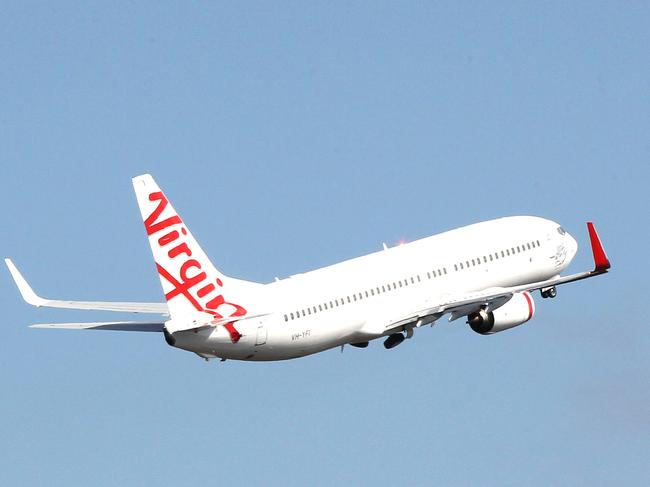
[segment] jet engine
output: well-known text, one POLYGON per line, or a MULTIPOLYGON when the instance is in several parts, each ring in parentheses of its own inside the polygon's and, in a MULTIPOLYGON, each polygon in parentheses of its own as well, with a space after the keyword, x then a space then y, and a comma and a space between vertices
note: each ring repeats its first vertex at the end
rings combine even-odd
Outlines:
POLYGON ((468 315, 468 323, 473 331, 485 335, 496 333, 522 324, 528 321, 533 317, 535 310, 533 298, 529 292, 514 293, 512 298, 505 304, 493 311, 482 310, 468 315))

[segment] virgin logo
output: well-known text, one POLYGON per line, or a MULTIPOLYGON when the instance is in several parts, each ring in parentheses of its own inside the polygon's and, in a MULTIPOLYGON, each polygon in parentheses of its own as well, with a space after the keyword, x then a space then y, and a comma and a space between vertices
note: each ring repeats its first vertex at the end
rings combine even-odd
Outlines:
MULTIPOLYGON (((227 302, 220 290, 223 286, 223 282, 218 277, 212 282, 208 279, 208 275, 202 268, 201 262, 193 257, 193 251, 183 237, 188 234, 180 217, 175 214, 160 221, 157 221, 168 205, 168 201, 163 193, 159 191, 149 194, 149 201, 158 202, 156 207, 144 222, 147 235, 150 236, 166 230, 164 234, 158 238, 157 242, 160 248, 168 247, 167 256, 180 266, 177 277, 156 261, 159 274, 173 286, 172 290, 166 293, 165 298, 169 301, 180 296, 192 305, 196 311, 208 313, 216 319, 222 319, 226 317, 240 317, 246 315, 247 310, 238 304, 227 302)), ((232 342, 236 342, 242 337, 231 322, 224 325, 230 334, 232 342)))

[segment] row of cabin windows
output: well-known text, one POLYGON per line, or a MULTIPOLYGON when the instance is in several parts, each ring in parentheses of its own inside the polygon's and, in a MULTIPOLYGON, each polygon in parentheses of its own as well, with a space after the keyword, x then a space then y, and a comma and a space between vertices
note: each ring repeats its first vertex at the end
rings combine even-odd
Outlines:
POLYGON ((484 256, 458 263, 459 264, 454 264, 454 270, 456 271, 465 269, 471 266, 481 265, 481 264, 490 262, 511 256, 515 255, 517 253, 528 251, 541 246, 539 240, 537 240, 506 249, 484 256))
MULTIPOLYGON (((330 309, 341 306, 368 298, 409 285, 409 283, 421 282, 421 278, 419 275, 387 284, 361 292, 352 294, 340 299, 336 299, 317 305, 284 315, 284 320, 287 321, 297 319, 330 309)), ((523 245, 500 251, 502 258, 541 246, 539 240, 537 240, 523 245)), ((454 265, 455 272, 481 263, 481 258, 478 258, 465 261, 465 267, 462 262, 454 265)), ((427 278, 430 279, 447 275, 447 271, 446 267, 442 267, 427 272, 427 278)), ((499 259, 499 252, 482 257, 484 263, 499 259)))
MULTIPOLYGON (((419 275, 408 278, 360 292, 352 294, 340 299, 335 299, 321 304, 284 315, 285 321, 297 319, 340 306, 376 296, 399 288, 406 287, 410 284, 414 284, 421 281, 421 277, 419 275)), ((446 269, 438 269, 439 275, 446 274, 446 269)))

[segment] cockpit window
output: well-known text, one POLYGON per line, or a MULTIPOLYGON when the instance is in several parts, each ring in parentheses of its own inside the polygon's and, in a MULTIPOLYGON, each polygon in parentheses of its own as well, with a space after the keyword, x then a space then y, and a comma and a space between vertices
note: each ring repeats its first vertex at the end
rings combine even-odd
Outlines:
POLYGON ((565 235, 566 233, 565 229, 561 226, 560 225, 557 229, 557 230, 560 235, 565 235))

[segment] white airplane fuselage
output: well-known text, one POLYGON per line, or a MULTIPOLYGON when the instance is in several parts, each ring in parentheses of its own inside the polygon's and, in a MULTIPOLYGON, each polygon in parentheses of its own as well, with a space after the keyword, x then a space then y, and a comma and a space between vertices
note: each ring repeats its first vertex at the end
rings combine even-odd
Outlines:
POLYGON ((424 308, 446 300, 451 296, 486 289, 522 285, 546 280, 559 275, 570 263, 577 251, 577 242, 555 222, 538 217, 514 216, 478 223, 267 284, 263 302, 259 306, 265 311, 261 316, 238 320, 236 326, 241 337, 235 344, 223 326, 199 328, 174 333, 173 345, 208 358, 266 361, 296 358, 351 343, 361 343, 386 335, 377 324, 407 315, 410 310, 424 308))

